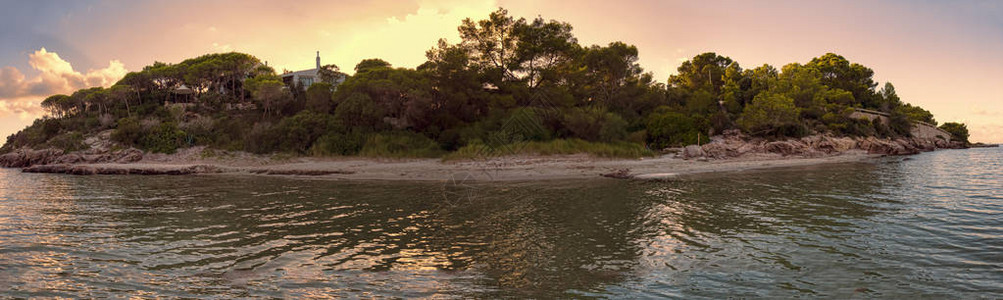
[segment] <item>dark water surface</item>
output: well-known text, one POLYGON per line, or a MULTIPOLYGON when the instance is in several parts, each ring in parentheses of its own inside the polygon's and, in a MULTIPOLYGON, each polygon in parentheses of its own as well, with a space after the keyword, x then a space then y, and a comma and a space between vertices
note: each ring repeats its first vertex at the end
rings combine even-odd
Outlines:
POLYGON ((139 177, 23 174, 15 170, 0 170, 0 297, 62 297, 155 296, 178 297, 277 297, 292 298, 346 296, 517 298, 587 297, 768 298, 797 296, 832 298, 901 298, 910 294, 934 298, 989 299, 1003 296, 1003 150, 996 148, 933 152, 910 157, 885 159, 876 164, 843 164, 788 170, 751 172, 669 182, 642 182, 603 180, 509 183, 340 182, 237 176, 139 177))

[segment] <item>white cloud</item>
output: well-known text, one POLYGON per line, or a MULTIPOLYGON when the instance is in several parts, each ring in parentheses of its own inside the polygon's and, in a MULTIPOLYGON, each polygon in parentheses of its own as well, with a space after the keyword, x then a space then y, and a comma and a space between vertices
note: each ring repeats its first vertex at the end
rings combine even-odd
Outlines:
POLYGON ((0 115, 11 113, 17 114, 22 118, 37 117, 41 112, 39 104, 44 97, 61 93, 67 94, 79 89, 98 86, 106 87, 111 85, 128 73, 123 64, 117 60, 110 61, 108 66, 102 69, 88 70, 85 74, 74 70, 71 64, 60 57, 57 53, 42 48, 29 55, 28 64, 39 73, 29 78, 16 68, 8 66, 0 69, 0 115))

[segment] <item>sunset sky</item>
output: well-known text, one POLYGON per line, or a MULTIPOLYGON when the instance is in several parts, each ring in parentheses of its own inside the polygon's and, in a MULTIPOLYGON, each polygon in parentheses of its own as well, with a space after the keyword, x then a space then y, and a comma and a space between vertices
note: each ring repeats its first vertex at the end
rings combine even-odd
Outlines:
POLYGON ((831 51, 875 70, 878 82, 892 82, 903 101, 929 109, 939 122, 956 121, 968 123, 972 141, 1003 143, 1003 1, 769 1, 552 1, 460 0, 374 1, 184 1, 0 1, 0 137, 6 137, 29 124, 40 115, 38 103, 47 96, 92 86, 109 86, 129 71, 135 71, 156 61, 172 63, 207 53, 237 51, 252 54, 281 71, 313 68, 315 52, 320 51, 324 63, 335 63, 347 72, 362 58, 382 58, 396 66, 415 67, 425 60, 424 53, 440 38, 458 42, 457 26, 463 18, 481 19, 501 6, 517 17, 554 19, 570 23, 581 44, 604 44, 619 40, 639 47, 641 65, 663 83, 681 62, 703 52, 716 52, 738 61, 744 69, 768 63, 778 68, 793 61, 802 63, 831 51))

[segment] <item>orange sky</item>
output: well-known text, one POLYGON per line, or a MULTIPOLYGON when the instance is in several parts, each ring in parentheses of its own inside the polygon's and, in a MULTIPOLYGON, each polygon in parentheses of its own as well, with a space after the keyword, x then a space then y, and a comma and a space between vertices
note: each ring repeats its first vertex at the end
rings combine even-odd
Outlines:
POLYGON ((424 54, 440 37, 457 42, 456 28, 464 17, 480 19, 501 5, 513 15, 569 21, 582 44, 603 44, 618 40, 639 46, 642 66, 663 82, 682 61, 707 50, 731 57, 747 69, 766 63, 779 67, 790 62, 804 62, 831 51, 875 70, 878 82, 892 81, 902 100, 929 109, 939 121, 960 121, 969 124, 973 141, 1003 142, 1003 46, 1003 1, 936 2, 870 1, 832 3, 795 1, 557 1, 480 1, 428 0, 408 1, 300 1, 290 4, 267 1, 190 1, 123 2, 115 1, 76 1, 74 9, 48 15, 48 19, 27 30, 0 35, 6 45, 0 55, 0 135, 6 136, 26 126, 37 116, 37 105, 47 92, 67 93, 90 84, 107 85, 127 70, 137 70, 156 61, 173 62, 211 52, 239 51, 255 55, 280 70, 312 68, 315 51, 320 51, 324 63, 335 63, 347 72, 362 58, 382 58, 397 66, 414 67, 424 61, 424 54))

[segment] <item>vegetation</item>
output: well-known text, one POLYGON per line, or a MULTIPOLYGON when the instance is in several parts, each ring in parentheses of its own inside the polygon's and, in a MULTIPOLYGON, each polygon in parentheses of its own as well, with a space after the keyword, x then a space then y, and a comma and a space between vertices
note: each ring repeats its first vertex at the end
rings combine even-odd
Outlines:
POLYGON ((953 122, 943 123, 939 128, 946 131, 952 135, 952 140, 959 141, 969 145, 969 133, 966 124, 953 122))
MULTIPOLYGON (((308 87, 283 82, 280 75, 251 55, 239 53, 211 54, 172 64, 158 62, 130 74, 111 87, 84 89, 69 95, 53 95, 41 103, 48 115, 9 138, 1 150, 8 151, 26 146, 51 146, 70 150, 82 148, 82 137, 112 129, 112 140, 148 151, 170 153, 181 147, 204 145, 217 149, 301 155, 360 155, 388 157, 469 157, 526 153, 552 154, 587 153, 599 156, 633 157, 653 154, 653 150, 696 143, 699 136, 718 134, 727 129, 741 129, 752 135, 775 138, 814 134, 908 136, 912 120, 936 124, 930 111, 901 102, 890 82, 878 90, 872 70, 830 52, 805 64, 791 63, 779 69, 766 65, 747 70, 728 57, 712 53, 702 53, 683 63, 665 83, 659 83, 638 64, 638 48, 621 42, 586 46, 578 44, 570 24, 552 20, 515 18, 502 8, 482 20, 464 20, 458 28, 461 38, 456 44, 443 40, 426 52, 427 61, 416 68, 398 68, 379 58, 362 60, 351 77, 333 65, 322 66, 319 81, 308 87), (889 125, 850 118, 853 108, 865 108, 891 114, 889 125)), ((948 123, 942 126, 960 140, 968 139, 964 124, 948 123)))

